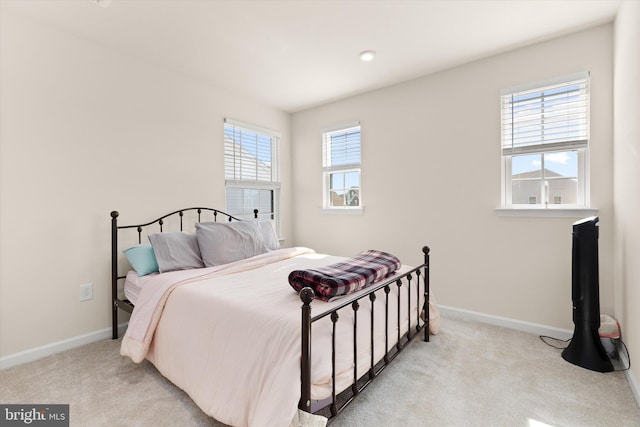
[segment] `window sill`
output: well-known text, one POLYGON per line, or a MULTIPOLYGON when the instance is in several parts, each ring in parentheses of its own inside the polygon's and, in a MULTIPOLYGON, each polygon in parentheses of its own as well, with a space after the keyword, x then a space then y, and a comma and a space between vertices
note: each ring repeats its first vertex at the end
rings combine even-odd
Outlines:
POLYGON ((322 214, 335 215, 362 215, 364 212, 364 206, 359 208, 322 208, 321 211, 322 214))
POLYGON ((498 217, 530 217, 551 218, 555 217, 572 218, 580 218, 594 216, 598 214, 598 208, 550 208, 539 207, 537 208, 500 208, 494 209, 498 217))

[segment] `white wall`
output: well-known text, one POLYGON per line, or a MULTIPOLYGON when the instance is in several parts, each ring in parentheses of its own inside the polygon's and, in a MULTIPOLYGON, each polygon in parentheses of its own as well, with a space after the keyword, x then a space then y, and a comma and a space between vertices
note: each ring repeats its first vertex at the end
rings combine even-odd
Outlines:
MULTIPOLYGON (((612 113, 612 27, 604 26, 480 61, 423 78, 296 114, 291 121, 288 115, 105 48, 3 10, 0 32, 0 357, 109 327, 109 211, 119 209, 124 222, 144 219, 159 212, 196 204, 222 206, 225 200, 222 173, 222 118, 230 117, 283 132, 281 152, 284 244, 308 245, 321 251, 348 255, 373 246, 396 253, 407 263, 419 263, 423 243, 432 246, 432 284, 440 304, 564 328, 571 329, 570 274, 570 225, 576 218, 514 219, 497 217, 493 209, 500 205, 499 88, 589 68, 592 78, 592 202, 601 217, 600 262, 602 312, 622 314, 632 353, 639 353, 638 317, 631 308, 638 303, 638 237, 629 218, 638 218, 638 199, 626 196, 627 186, 638 182, 638 157, 616 155, 616 182, 613 186, 612 113), (358 119, 363 125, 363 199, 366 209, 363 216, 321 215, 320 128, 358 119), (79 284, 94 283, 94 301, 78 303, 79 284), (613 188, 622 207, 616 205, 616 272, 614 301, 613 188)), ((638 115, 637 96, 626 90, 637 90, 637 52, 638 6, 624 6, 616 27, 616 108, 628 113, 616 115, 616 147, 637 155, 637 120, 628 120, 627 115, 638 115)))
POLYGON ((292 168, 295 198, 293 204, 295 244, 309 246, 321 251, 351 256, 364 249, 377 248, 395 253, 406 263, 419 263, 422 244, 432 248, 432 286, 438 302, 448 306, 572 330, 571 287, 571 225, 577 218, 506 218, 497 216, 494 209, 500 205, 500 145, 499 92, 501 88, 584 70, 591 71, 591 202, 600 215, 600 249, 601 307, 603 313, 613 313, 612 231, 612 25, 606 25, 475 62, 439 73, 295 114, 292 118, 292 168), (362 199, 366 210, 362 216, 323 215, 320 211, 322 200, 321 160, 321 128, 353 120, 360 120, 362 128, 362 199))
POLYGON ((123 224, 151 219, 163 212, 196 205, 224 208, 223 147, 223 117, 229 117, 282 132, 282 213, 285 238, 291 235, 290 222, 289 115, 172 72, 104 48, 74 36, 3 10, 0 24, 0 106, 1 110, 0 159, 0 357, 99 330, 110 326, 110 210, 119 210, 123 224), (89 282, 94 284, 94 300, 79 303, 79 285, 89 282))
MULTIPOLYGON (((615 275, 614 273, 616 311, 622 314, 619 319, 622 325, 623 338, 627 345, 631 356, 637 358, 640 353, 640 268, 640 229, 638 222, 640 218, 640 53, 640 2, 624 1, 615 22, 615 44, 614 65, 615 69, 614 100, 614 149, 613 168, 614 172, 615 234, 615 275)), ((640 370, 636 367, 633 371, 635 382, 636 397, 640 403, 640 370)))

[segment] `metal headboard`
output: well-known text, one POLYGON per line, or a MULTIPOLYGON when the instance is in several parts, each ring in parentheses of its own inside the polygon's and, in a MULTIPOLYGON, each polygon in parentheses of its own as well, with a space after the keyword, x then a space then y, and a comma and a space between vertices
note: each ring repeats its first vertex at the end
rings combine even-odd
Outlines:
MULTIPOLYGON (((222 216, 227 222, 236 221, 241 221, 241 219, 235 216, 215 208, 199 207, 192 207, 178 210, 168 213, 148 222, 139 224, 127 225, 118 225, 119 211, 111 211, 111 261, 112 313, 112 335, 113 339, 118 339, 118 308, 130 313, 133 311, 134 305, 128 300, 119 298, 117 289, 118 281, 124 279, 126 275, 119 275, 118 270, 118 245, 119 231, 126 229, 136 229, 138 236, 138 244, 142 244, 142 233, 155 224, 159 224, 159 231, 163 233, 163 228, 166 219, 177 215, 179 218, 180 231, 183 231, 184 225, 183 220, 185 213, 194 211, 197 212, 197 221, 201 222, 203 212, 212 212, 214 221, 218 222, 218 215, 222 216)), ((258 210, 254 209, 253 213, 256 220, 258 217, 258 210)))

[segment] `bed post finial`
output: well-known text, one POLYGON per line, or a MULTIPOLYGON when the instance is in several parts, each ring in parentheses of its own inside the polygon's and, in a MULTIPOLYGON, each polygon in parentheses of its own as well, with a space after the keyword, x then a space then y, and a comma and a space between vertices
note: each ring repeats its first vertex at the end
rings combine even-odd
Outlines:
POLYGON ((305 306, 309 306, 315 297, 315 294, 312 288, 308 287, 306 287, 301 290, 299 295, 301 300, 304 304, 305 306))
POLYGON ((254 219, 258 219, 258 211, 259 213, 258 209, 254 209, 253 211, 254 215, 254 219))
POLYGON ((301 366, 301 396, 298 407, 302 410, 307 412, 311 412, 311 307, 310 305, 314 298, 314 291, 309 287, 305 287, 300 291, 299 296, 303 303, 302 308, 302 343, 301 366))

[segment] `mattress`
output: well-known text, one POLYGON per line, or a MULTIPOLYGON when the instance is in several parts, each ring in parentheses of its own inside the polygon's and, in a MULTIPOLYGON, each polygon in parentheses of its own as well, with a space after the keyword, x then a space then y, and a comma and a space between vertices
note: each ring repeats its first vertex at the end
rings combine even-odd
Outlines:
POLYGON ((127 273, 124 284, 124 294, 125 298, 135 305, 138 299, 138 297, 143 287, 156 276, 160 273, 153 273, 143 276, 138 276, 134 270, 132 270, 127 273))

